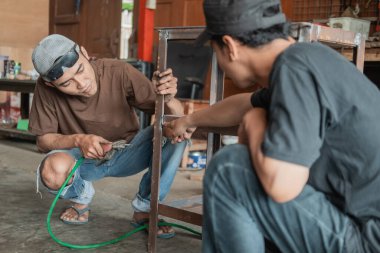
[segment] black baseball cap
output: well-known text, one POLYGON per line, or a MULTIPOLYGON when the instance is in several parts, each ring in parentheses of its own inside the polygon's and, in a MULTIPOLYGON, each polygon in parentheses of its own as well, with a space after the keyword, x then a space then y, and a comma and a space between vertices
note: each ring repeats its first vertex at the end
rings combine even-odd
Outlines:
POLYGON ((286 22, 286 18, 281 9, 281 4, 280 0, 204 0, 203 7, 207 25, 205 31, 200 34, 196 41, 196 45, 202 45, 214 35, 234 35, 257 30, 260 29, 265 29, 277 24, 281 24, 286 22))

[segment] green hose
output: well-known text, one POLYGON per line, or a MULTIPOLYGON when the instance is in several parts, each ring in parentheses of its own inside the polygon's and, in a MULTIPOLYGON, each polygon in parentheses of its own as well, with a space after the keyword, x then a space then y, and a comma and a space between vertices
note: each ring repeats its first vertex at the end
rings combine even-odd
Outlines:
MULTIPOLYGON (((58 192, 50 207, 46 222, 47 224, 47 229, 50 235, 54 241, 63 246, 75 249, 85 249, 96 248, 116 243, 140 231, 147 229, 149 225, 143 225, 115 239, 99 243, 86 245, 77 245, 68 243, 61 240, 56 237, 52 232, 50 223, 52 214, 61 193, 68 182, 77 169, 81 164, 85 158, 81 157, 76 163, 74 167, 64 183, 58 192)), ((158 225, 161 226, 171 226, 186 230, 201 237, 202 234, 192 229, 182 225, 164 222, 159 222, 158 225)))

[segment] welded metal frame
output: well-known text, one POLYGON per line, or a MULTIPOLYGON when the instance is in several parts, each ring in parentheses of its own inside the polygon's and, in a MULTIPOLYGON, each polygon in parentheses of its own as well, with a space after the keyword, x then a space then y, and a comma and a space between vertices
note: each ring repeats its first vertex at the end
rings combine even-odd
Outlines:
MULTIPOLYGON (((187 211, 179 208, 168 206, 163 204, 159 204, 159 189, 161 169, 162 144, 162 125, 165 120, 170 120, 171 117, 165 117, 164 112, 164 99, 162 95, 158 95, 156 102, 154 132, 153 155, 151 185, 151 206, 149 228, 148 252, 156 252, 156 246, 157 218, 159 214, 168 217, 185 221, 192 224, 201 225, 202 221, 202 217, 200 214, 187 211)), ((167 68, 168 40, 195 40, 204 29, 204 27, 178 27, 176 28, 158 28, 159 40, 157 66, 158 70, 163 70, 167 68)), ((210 105, 215 103, 223 98, 224 80, 224 74, 220 69, 217 64, 215 53, 213 53, 212 58, 211 74, 210 97, 210 105)), ((211 133, 208 134, 207 155, 207 160, 211 158, 213 151, 219 148, 221 144, 221 134, 211 133)))

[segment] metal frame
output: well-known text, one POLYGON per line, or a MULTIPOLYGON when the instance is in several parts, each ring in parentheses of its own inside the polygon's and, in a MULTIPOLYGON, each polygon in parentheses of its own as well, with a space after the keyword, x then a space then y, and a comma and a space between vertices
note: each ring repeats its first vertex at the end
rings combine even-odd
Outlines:
POLYGON ((338 48, 347 47, 353 49, 353 62, 362 73, 364 68, 365 50, 365 39, 360 33, 356 33, 349 31, 317 25, 310 23, 302 22, 297 23, 292 23, 292 36, 299 42, 310 42, 317 41, 328 44, 332 47, 340 47, 338 48))
MULTIPOLYGON (((182 220, 186 222, 198 225, 202 225, 202 216, 201 214, 158 203, 161 168, 161 158, 162 152, 161 148, 162 138, 162 125, 165 120, 170 120, 171 117, 165 117, 164 112, 164 100, 162 95, 158 95, 156 102, 156 107, 155 111, 156 121, 154 124, 154 132, 153 155, 151 186, 151 206, 149 228, 148 252, 156 252, 156 246, 157 217, 159 214, 176 219, 182 220)), ((163 70, 167 68, 167 50, 168 40, 195 40, 204 29, 204 27, 189 27, 185 28, 157 28, 159 35, 158 59, 157 66, 158 70, 163 70)), ((215 103, 219 100, 223 98, 224 78, 224 74, 217 65, 216 56, 213 52, 212 61, 210 96, 210 105, 215 103)), ((219 148, 221 144, 221 134, 210 133, 208 134, 207 155, 207 159, 210 159, 214 150, 219 148)), ((199 200, 197 198, 195 202, 199 200)))
MULTIPOLYGON (((179 208, 158 203, 160 177, 161 171, 161 161, 162 125, 164 121, 170 120, 174 117, 164 116, 164 100, 162 95, 159 95, 156 101, 156 120, 154 127, 153 162, 152 167, 151 190, 151 206, 149 227, 148 252, 156 252, 156 242, 157 218, 159 214, 175 219, 198 225, 202 225, 202 214, 179 208)), ((334 46, 353 48, 354 52, 353 60, 359 70, 363 71, 364 63, 365 41, 360 34, 356 34, 352 32, 316 25, 309 23, 292 23, 292 35, 298 42, 306 42, 319 41, 334 46)), ((158 28, 159 37, 158 60, 158 70, 163 70, 167 68, 167 50, 168 40, 194 40, 203 31, 204 27, 178 27, 174 28, 158 28)), ((213 53, 212 60, 211 82, 210 89, 210 104, 214 104, 223 98, 224 80, 224 74, 217 64, 215 53, 213 53)), ((221 146, 221 133, 226 133, 236 132, 236 128, 228 128, 226 132, 219 128, 203 128, 208 131, 207 158, 207 162, 210 160, 213 154, 221 146)), ((188 207, 197 204, 202 204, 200 197, 193 198, 189 201, 182 201, 181 204, 186 203, 188 207)))

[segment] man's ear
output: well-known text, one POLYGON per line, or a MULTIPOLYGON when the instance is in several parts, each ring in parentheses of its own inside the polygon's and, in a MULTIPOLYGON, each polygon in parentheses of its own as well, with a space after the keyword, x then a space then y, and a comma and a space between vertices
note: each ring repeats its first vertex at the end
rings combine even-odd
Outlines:
POLYGON ((224 45, 224 50, 228 50, 227 52, 231 61, 236 61, 239 56, 239 49, 238 51, 239 42, 234 39, 230 36, 228 35, 224 35, 222 38, 223 43, 224 41, 225 47, 224 45))
POLYGON ((43 81, 45 85, 52 87, 55 87, 51 82, 43 81))
POLYGON ((80 48, 82 53, 88 61, 90 58, 86 50, 82 45, 80 48))

